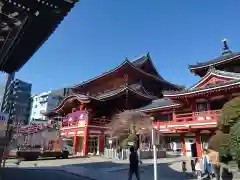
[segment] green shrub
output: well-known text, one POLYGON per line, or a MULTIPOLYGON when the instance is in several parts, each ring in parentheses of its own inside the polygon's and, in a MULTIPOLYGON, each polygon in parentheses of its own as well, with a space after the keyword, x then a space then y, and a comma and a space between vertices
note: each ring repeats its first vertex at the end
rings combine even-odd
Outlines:
POLYGON ((137 139, 137 136, 134 134, 130 134, 128 137, 121 142, 121 146, 124 147, 128 147, 128 143, 131 142, 136 143, 137 139))
POLYGON ((134 134, 130 134, 128 137, 128 141, 131 142, 136 142, 137 140, 137 136, 134 134))
POLYGON ((237 123, 233 126, 231 127, 230 132, 230 151, 233 159, 239 161, 240 159, 240 122, 237 123))
POLYGON ((235 97, 237 98, 234 98, 228 102, 223 106, 221 116, 219 120, 218 124, 220 128, 229 127, 233 126, 236 123, 240 120, 240 97, 235 97))
POLYGON ((226 134, 219 130, 218 130, 215 135, 214 135, 209 139, 208 148, 215 151, 219 152, 220 158, 220 159, 224 159, 229 158, 230 154, 229 143, 230 138, 229 134, 226 134))

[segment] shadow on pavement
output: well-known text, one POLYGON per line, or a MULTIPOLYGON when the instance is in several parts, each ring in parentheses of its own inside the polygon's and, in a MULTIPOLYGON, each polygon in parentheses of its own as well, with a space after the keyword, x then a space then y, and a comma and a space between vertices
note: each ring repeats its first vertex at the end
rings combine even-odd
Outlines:
MULTIPOLYGON (((114 180, 118 180, 127 179, 128 175, 128 164, 111 162, 112 161, 109 161, 105 162, 96 162, 90 163, 76 164, 72 164, 61 166, 64 167, 72 171, 69 173, 74 173, 76 170, 76 174, 83 175, 84 175, 93 179, 106 180, 110 180, 110 178, 114 177, 114 180)), ((166 180, 177 179, 185 180, 196 179, 192 175, 191 173, 185 173, 177 171, 171 168, 169 164, 167 163, 161 163, 157 165, 158 178, 161 179, 168 179, 166 180)), ((153 169, 153 165, 151 164, 143 164, 143 166, 140 166, 140 171, 141 179, 146 179, 153 178, 154 171, 153 169)))
POLYGON ((128 164, 121 163, 117 163, 110 161, 104 161, 102 162, 82 162, 81 164, 81 162, 78 164, 74 164, 62 165, 62 167, 68 167, 72 166, 79 167, 83 167, 89 169, 104 169, 115 168, 125 166, 128 164))
MULTIPOLYGON (((23 168, 6 168, 4 171, 0 169, 0 174, 4 174, 4 180, 12 180, 16 179, 21 180, 60 180, 64 179, 73 180, 85 180, 89 179, 96 180, 112 180, 112 177, 114 177, 114 180, 120 180, 127 179, 128 175, 128 164, 124 163, 119 163, 110 161, 90 162, 81 162, 80 158, 78 164, 73 164, 63 165, 59 167, 41 167, 37 167, 33 169, 23 168)), ((171 167, 171 163, 161 163, 157 165, 158 179, 170 180, 177 179, 186 180, 195 179, 191 173, 186 174, 182 172, 177 171, 171 167)), ((153 165, 149 163, 145 163, 140 166, 140 171, 141 179, 153 179, 153 165)))
POLYGON ((3 168, 5 169, 0 169, 0 179, 3 180, 88 180, 90 179, 85 177, 79 176, 75 176, 77 175, 70 174, 64 171, 54 170, 32 169, 14 168, 3 168))

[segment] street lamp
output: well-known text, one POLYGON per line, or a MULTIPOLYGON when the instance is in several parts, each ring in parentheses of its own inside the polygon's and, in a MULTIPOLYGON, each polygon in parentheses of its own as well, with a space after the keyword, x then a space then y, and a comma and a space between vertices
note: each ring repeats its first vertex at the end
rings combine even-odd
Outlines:
POLYGON ((156 144, 155 140, 156 141, 155 137, 155 133, 154 130, 155 132, 154 127, 154 117, 150 117, 150 118, 152 121, 152 140, 153 154, 153 158, 154 172, 154 180, 157 180, 157 155, 156 144))

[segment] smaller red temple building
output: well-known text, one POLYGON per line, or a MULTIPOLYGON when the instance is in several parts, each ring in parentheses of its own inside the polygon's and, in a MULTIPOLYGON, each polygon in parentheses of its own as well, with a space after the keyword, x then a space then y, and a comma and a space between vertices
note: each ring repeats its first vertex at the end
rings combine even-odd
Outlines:
POLYGON ((240 95, 240 53, 234 53, 229 48, 226 40, 223 40, 224 47, 221 56, 207 62, 189 66, 189 70, 202 78, 195 84, 189 88, 178 91, 167 91, 163 92, 164 98, 155 100, 150 104, 140 109, 141 111, 146 112, 154 116, 156 121, 155 124, 163 135, 167 141, 178 142, 184 155, 192 155, 194 149, 196 150, 195 155, 201 156, 203 148, 207 148, 208 139, 213 135, 217 127, 217 120, 221 114, 221 110, 224 104, 233 98, 240 95))

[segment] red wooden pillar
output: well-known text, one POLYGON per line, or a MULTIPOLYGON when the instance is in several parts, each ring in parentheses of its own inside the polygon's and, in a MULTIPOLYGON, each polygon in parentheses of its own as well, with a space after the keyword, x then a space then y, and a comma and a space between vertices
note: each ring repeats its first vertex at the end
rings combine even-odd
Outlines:
POLYGON ((184 157, 186 154, 186 148, 185 141, 184 137, 186 137, 184 135, 186 134, 182 133, 180 135, 181 147, 184 157))
POLYGON ((192 106, 192 112, 197 112, 197 107, 196 100, 192 100, 191 102, 192 106))
POLYGON ((89 133, 89 129, 87 125, 85 125, 84 130, 83 145, 83 154, 84 156, 88 154, 88 143, 89 133))
POLYGON ((173 119, 171 120, 176 121, 176 115, 175 108, 172 113, 173 113, 172 116, 173 119))
POLYGON ((73 139, 74 153, 77 154, 78 148, 79 143, 78 145, 78 139, 77 132, 76 132, 73 139))
POLYGON ((84 104, 82 102, 79 108, 80 111, 83 111, 84 109, 84 104))
POLYGON ((197 154, 199 158, 202 154, 201 141, 200 131, 196 131, 198 132, 195 132, 196 138, 196 142, 197 154))
POLYGON ((102 131, 99 137, 99 153, 103 153, 104 151, 104 132, 102 131))
POLYGON ((211 105, 209 100, 207 100, 207 110, 210 111, 211 109, 211 105))

